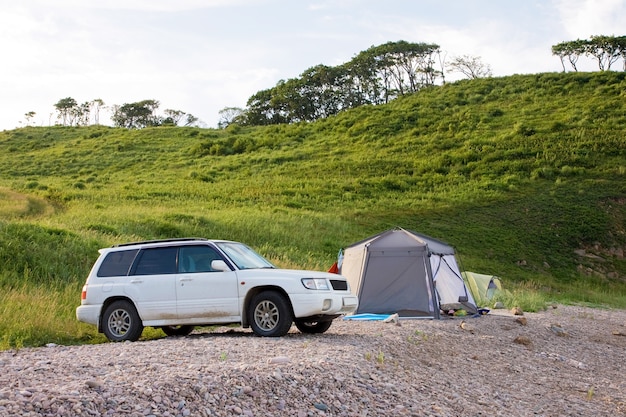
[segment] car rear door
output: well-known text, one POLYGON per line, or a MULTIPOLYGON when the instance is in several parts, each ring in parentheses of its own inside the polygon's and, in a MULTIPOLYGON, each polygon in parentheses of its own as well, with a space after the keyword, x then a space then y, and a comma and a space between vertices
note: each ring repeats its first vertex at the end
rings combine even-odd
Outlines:
POLYGON ((138 255, 137 259, 130 272, 128 284, 125 291, 135 303, 140 316, 144 321, 170 319, 176 318, 176 263, 177 247, 156 247, 142 249, 138 255))
POLYGON ((193 323, 229 322, 240 321, 240 312, 239 308, 237 276, 235 271, 224 272, 213 270, 210 263, 214 260, 223 260, 220 254, 212 247, 208 245, 186 245, 179 248, 178 263, 178 273, 176 278, 177 294, 177 309, 178 317, 186 322, 193 323))

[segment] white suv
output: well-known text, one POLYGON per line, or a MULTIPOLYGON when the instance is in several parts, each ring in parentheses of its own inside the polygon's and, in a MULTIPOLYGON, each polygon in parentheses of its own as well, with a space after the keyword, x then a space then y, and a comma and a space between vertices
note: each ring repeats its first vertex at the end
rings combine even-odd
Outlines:
POLYGON ((256 335, 273 337, 285 335, 293 323, 303 333, 324 333, 331 325, 333 319, 356 310, 358 303, 357 297, 352 294, 345 278, 340 275, 323 272, 278 269, 246 245, 231 241, 190 238, 149 241, 125 244, 99 250, 100 254, 91 271, 82 290, 81 305, 76 309, 77 320, 98 326, 110 341, 138 340, 145 326, 161 328, 168 335, 188 335, 195 326, 238 323, 245 327, 251 327, 256 335))

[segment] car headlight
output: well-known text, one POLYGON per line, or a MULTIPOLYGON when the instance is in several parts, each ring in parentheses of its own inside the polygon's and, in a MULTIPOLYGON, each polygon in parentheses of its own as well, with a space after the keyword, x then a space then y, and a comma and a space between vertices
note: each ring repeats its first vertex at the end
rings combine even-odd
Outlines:
POLYGON ((305 288, 313 290, 329 290, 329 287, 328 282, 326 279, 318 278, 303 278, 301 281, 305 288))

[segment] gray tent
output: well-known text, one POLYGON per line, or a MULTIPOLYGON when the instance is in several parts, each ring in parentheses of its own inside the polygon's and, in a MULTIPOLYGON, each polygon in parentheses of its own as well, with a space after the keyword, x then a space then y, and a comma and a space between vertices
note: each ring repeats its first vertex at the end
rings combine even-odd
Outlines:
POLYGON ((440 309, 445 311, 463 309, 473 314, 477 311, 472 295, 467 289, 458 268, 453 248, 445 243, 426 236, 402 229, 393 229, 368 238, 345 248, 339 272, 347 278, 352 289, 359 296, 359 306, 356 313, 387 314, 397 313, 401 317, 425 317, 438 318, 440 309))

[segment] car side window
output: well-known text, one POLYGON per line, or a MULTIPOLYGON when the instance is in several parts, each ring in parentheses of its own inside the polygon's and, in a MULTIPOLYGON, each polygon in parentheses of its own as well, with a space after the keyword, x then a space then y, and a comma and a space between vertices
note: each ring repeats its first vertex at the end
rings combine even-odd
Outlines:
POLYGON ((215 272, 211 267, 211 262, 214 260, 222 259, 216 250, 206 245, 199 245, 197 246, 181 246, 179 252, 179 273, 190 273, 211 272, 215 272))
POLYGON ((176 274, 176 261, 177 247, 160 247, 158 248, 151 248, 141 250, 133 275, 146 275, 169 274, 176 274))
POLYGON ((116 251, 108 253, 104 259, 97 273, 97 277, 103 277, 124 276, 128 275, 129 271, 138 251, 136 248, 132 250, 128 250, 116 251))

